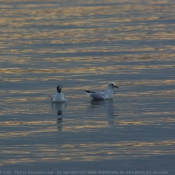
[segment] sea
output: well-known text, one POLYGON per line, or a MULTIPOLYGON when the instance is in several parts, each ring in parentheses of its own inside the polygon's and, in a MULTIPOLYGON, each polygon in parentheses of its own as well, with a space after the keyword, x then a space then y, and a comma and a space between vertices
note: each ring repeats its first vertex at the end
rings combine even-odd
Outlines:
POLYGON ((22 175, 27 174, 41 175, 50 174, 71 175, 75 174, 84 175, 175 175, 175 169, 175 44, 175 1, 168 0, 57 0, 0 0, 0 174, 22 175), (99 91, 104 92, 109 81, 120 87, 114 90, 113 100, 95 101, 85 94, 84 90, 99 91), (62 92, 66 95, 67 103, 51 103, 51 97, 55 93, 57 85, 62 85, 62 92))

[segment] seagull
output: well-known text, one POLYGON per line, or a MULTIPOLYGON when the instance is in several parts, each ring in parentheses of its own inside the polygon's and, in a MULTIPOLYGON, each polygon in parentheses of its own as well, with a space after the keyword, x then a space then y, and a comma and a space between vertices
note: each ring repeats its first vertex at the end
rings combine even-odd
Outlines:
POLYGON ((106 90, 104 91, 106 92, 95 92, 87 90, 85 90, 86 94, 88 95, 95 100, 104 100, 113 99, 113 88, 120 88, 117 86, 113 84, 115 83, 110 82, 107 86, 106 90))
POLYGON ((56 89, 57 89, 57 92, 52 96, 51 101, 52 102, 66 102, 67 100, 65 96, 61 91, 62 90, 62 86, 60 85, 58 85, 56 89))

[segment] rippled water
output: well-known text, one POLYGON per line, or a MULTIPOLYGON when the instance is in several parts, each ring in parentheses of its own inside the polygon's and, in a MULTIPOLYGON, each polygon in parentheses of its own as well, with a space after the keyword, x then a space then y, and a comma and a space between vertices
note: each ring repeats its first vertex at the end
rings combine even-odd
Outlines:
POLYGON ((140 174, 146 173, 153 174, 173 174, 175 157, 175 112, 174 108, 175 100, 175 18, 175 2, 170 0, 151 1, 133 0, 86 1, 82 0, 63 1, 59 0, 43 1, 2 0, 0 8, 1 19, 0 24, 1 28, 0 37, 0 137, 0 157, 1 172, 8 170, 13 174, 19 174, 15 171, 29 170, 48 171, 54 174, 76 171, 76 174, 87 174, 94 170, 96 174, 103 174, 99 171, 107 171, 109 175, 114 171, 119 174, 126 174, 130 171, 140 174), (114 91, 114 100, 104 101, 91 101, 84 93, 84 89, 102 91, 111 80, 120 87, 114 91), (58 84, 62 85, 68 100, 67 104, 51 104, 50 98, 58 84))

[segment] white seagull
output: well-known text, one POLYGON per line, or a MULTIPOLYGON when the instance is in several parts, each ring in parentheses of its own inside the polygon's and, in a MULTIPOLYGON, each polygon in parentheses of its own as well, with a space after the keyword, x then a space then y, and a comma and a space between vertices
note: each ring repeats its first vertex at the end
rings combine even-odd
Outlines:
POLYGON ((57 88, 57 92, 52 96, 51 101, 54 102, 66 102, 67 100, 65 96, 61 91, 62 90, 62 86, 60 85, 58 85, 57 88))
POLYGON ((112 82, 108 84, 106 89, 105 92, 96 92, 85 90, 86 94, 88 95, 95 100, 102 100, 113 99, 113 88, 118 88, 118 86, 114 85, 112 82))

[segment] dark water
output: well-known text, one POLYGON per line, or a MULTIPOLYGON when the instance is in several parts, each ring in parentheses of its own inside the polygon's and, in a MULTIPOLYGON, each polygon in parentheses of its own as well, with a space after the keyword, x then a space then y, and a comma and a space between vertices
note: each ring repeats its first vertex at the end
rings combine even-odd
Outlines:
POLYGON ((2 0, 0 7, 1 18, 0 23, 0 106, 0 174, 33 174, 49 174, 174 174, 175 150, 175 111, 174 107, 175 101, 175 18, 175 2, 170 0, 151 1, 133 0, 86 1, 82 0, 63 1, 59 0, 43 1, 2 0), (120 87, 114 91, 114 99, 100 102, 91 101, 84 93, 83 89, 98 90, 103 91, 111 80, 120 87), (63 85, 63 91, 69 100, 66 104, 51 104, 50 98, 58 84, 63 85))

